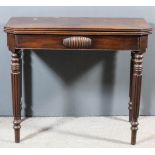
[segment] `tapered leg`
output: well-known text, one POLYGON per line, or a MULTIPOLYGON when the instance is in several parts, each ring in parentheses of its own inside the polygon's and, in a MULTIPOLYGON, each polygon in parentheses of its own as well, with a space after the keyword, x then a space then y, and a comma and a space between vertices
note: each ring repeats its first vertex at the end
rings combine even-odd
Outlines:
POLYGON ((129 91, 129 108, 128 106, 129 112, 129 122, 133 121, 132 120, 132 82, 133 68, 133 58, 134 52, 131 52, 131 56, 130 65, 130 78, 129 91))
POLYGON ((132 82, 132 89, 131 93, 132 105, 132 113, 131 130, 131 144, 134 145, 136 144, 136 136, 138 128, 138 120, 139 112, 140 102, 141 86, 142 76, 143 60, 143 53, 145 52, 140 52, 136 51, 138 52, 134 52, 132 58, 133 65, 132 82))
POLYGON ((12 51, 11 65, 11 69, 12 73, 11 71, 12 87, 12 94, 13 110, 13 114, 14 118, 13 125, 15 133, 15 142, 18 143, 20 142, 20 129, 21 125, 20 127, 21 119, 21 76, 20 55, 20 51, 15 50, 17 51, 13 52, 12 51))

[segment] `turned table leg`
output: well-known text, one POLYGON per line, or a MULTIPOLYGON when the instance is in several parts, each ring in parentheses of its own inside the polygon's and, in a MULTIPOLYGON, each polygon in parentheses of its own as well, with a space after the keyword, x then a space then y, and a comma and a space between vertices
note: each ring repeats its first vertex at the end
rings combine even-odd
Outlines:
POLYGON ((139 112, 140 102, 141 86, 142 76, 143 60, 143 53, 145 52, 136 51, 134 53, 133 51, 132 58, 133 67, 132 80, 132 89, 131 93, 132 107, 132 114, 131 129, 132 133, 131 134, 131 144, 134 145, 136 144, 136 136, 138 128, 138 120, 139 112))
POLYGON ((20 51, 18 50, 14 50, 16 51, 12 52, 11 59, 11 69, 12 73, 11 71, 12 88, 12 96, 13 110, 13 114, 14 118, 13 125, 15 133, 15 142, 18 143, 20 142, 20 129, 21 125, 20 127, 21 119, 21 74, 20 57, 20 51))
POLYGON ((132 81, 133 67, 133 58, 134 52, 131 52, 131 56, 130 65, 130 78, 129 91, 129 108, 128 106, 129 112, 129 122, 133 121, 132 120, 132 81))

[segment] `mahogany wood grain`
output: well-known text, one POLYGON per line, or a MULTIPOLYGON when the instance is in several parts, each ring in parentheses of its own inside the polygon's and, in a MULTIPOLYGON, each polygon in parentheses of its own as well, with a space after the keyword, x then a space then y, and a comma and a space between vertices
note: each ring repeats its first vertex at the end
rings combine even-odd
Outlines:
POLYGON ((152 31, 151 27, 144 19, 138 18, 76 18, 56 17, 58 18, 50 17, 15 17, 10 19, 4 28, 4 30, 7 34, 7 43, 8 47, 12 54, 11 64, 12 74, 12 94, 13 110, 14 120, 15 138, 15 142, 20 142, 20 138, 21 106, 21 87, 20 54, 20 50, 25 49, 36 49, 61 50, 90 50, 88 51, 101 50, 101 52, 107 50, 111 50, 115 51, 119 50, 131 52, 130 74, 129 103, 129 120, 131 123, 131 143, 132 145, 136 144, 136 135, 138 127, 138 121, 140 102, 141 87, 142 77, 142 73, 143 55, 146 50, 148 42, 148 36, 152 31))

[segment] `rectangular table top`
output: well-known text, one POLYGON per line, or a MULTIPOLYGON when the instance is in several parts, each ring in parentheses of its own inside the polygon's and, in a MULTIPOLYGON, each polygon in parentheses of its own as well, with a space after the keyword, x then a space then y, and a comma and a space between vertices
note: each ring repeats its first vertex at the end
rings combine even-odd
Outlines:
POLYGON ((49 30, 53 31, 56 30, 61 31, 66 30, 64 31, 70 30, 68 31, 75 30, 73 31, 83 30, 87 31, 116 32, 114 31, 121 32, 148 32, 148 33, 152 30, 151 27, 144 19, 140 18, 91 18, 83 17, 79 18, 75 17, 12 17, 8 22, 5 27, 5 31, 10 33, 16 31, 16 33, 19 31, 31 31, 36 30, 40 31, 45 30, 43 31, 49 30))

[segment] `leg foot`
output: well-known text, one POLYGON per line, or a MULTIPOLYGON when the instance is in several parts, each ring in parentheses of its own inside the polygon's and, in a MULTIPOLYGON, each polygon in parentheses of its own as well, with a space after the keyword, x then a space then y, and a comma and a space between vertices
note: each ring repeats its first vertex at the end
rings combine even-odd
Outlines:
POLYGON ((20 142, 20 131, 21 125, 20 127, 21 120, 19 119, 20 120, 15 120, 13 121, 14 127, 15 138, 15 142, 18 143, 20 142))
POLYGON ((134 145, 136 144, 136 138, 138 127, 138 122, 132 122, 131 125, 132 126, 131 129, 132 130, 131 137, 131 144, 134 145))
POLYGON ((20 129, 16 129, 15 132, 15 143, 20 143, 20 129))

